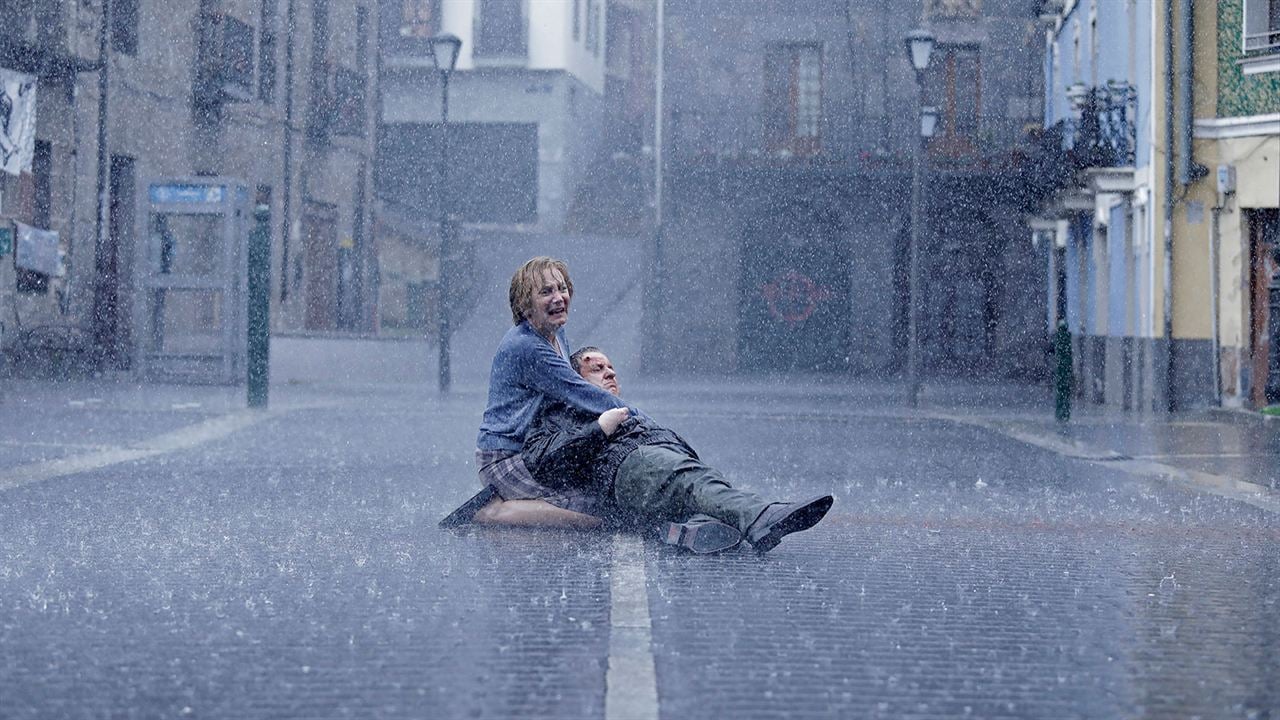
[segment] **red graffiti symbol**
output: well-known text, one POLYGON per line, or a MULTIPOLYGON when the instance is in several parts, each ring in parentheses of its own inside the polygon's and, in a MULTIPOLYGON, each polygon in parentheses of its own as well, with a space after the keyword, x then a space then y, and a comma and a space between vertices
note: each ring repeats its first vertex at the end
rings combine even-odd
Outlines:
POLYGON ((832 296, 831 291, 819 285, 810 278, 791 269, 762 287, 762 294, 766 301, 770 314, 777 319, 794 326, 808 319, 817 308, 819 304, 832 296))

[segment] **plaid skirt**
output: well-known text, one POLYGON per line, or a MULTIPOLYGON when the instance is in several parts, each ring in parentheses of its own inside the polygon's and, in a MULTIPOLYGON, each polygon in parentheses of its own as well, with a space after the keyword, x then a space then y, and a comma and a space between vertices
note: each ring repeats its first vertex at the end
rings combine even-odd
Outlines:
POLYGON ((540 483, 532 477, 520 454, 507 451, 476 449, 476 461, 481 486, 493 486, 503 500, 539 499, 561 508, 599 517, 604 514, 603 499, 594 494, 576 489, 555 490, 540 483))

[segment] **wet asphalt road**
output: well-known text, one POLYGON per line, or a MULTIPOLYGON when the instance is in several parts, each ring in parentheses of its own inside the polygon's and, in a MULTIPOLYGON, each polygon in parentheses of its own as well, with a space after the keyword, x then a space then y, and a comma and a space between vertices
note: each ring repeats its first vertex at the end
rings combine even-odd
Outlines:
POLYGON ((782 499, 831 491, 837 503, 825 522, 761 557, 745 549, 710 558, 680 555, 644 537, 639 562, 621 561, 612 534, 480 529, 444 533, 435 522, 475 489, 471 453, 483 395, 468 385, 444 402, 424 385, 295 382, 274 388, 270 413, 246 413, 237 392, 206 388, 9 384, 0 421, 0 718, 691 718, 1002 717, 1263 718, 1280 716, 1280 516, 1255 504, 1054 452, 979 426, 905 412, 883 388, 747 382, 702 387, 637 381, 624 386, 634 402, 677 430, 739 485, 782 499), (642 577, 653 679, 610 675, 614 577, 642 577), (648 684, 652 701, 609 706, 613 694, 648 684))

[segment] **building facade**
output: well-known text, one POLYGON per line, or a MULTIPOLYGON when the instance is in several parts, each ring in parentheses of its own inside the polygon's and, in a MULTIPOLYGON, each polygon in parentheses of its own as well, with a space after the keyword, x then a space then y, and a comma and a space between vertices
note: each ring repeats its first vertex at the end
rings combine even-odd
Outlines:
POLYGON ((477 271, 468 258, 476 238, 492 232, 558 233, 574 227, 570 217, 595 155, 602 132, 609 2, 602 0, 531 2, 527 0, 405 0, 383 3, 381 16, 383 85, 381 97, 377 189, 380 211, 380 240, 396 247, 409 264, 383 269, 390 282, 383 289, 385 327, 431 328, 439 279, 437 229, 419 219, 437 220, 444 210, 462 226, 461 240, 450 254, 451 275, 460 283, 477 271), (429 38, 442 32, 456 35, 463 43, 449 82, 447 159, 441 164, 442 85, 430 52, 429 38))
POLYGON ((1030 165, 1024 137, 1039 118, 1040 79, 1034 3, 1017 1, 892 3, 869 0, 807 0, 743 3, 732 0, 666 0, 660 37, 663 47, 661 226, 655 244, 656 273, 645 356, 656 372, 702 366, 748 372, 807 370, 889 376, 902 371, 907 353, 913 144, 921 142, 916 79, 902 44, 909 30, 925 27, 938 39, 931 64, 923 76, 923 104, 939 108, 938 129, 925 146, 920 240, 919 335, 924 370, 931 376, 1039 376, 1044 368, 1046 334, 1036 301, 1044 280, 1024 219, 1030 165))
MULTIPOLYGON (((373 104, 377 81, 375 7, 355 0, 110 0, 109 4, 20 0, 4 4, 6 22, 0 32, 0 66, 33 76, 37 82, 35 154, 30 169, 4 180, 3 215, 22 224, 56 232, 63 265, 54 273, 0 270, 0 299, 16 320, 5 342, 21 344, 23 332, 42 326, 72 328, 99 349, 99 367, 127 369, 146 342, 136 325, 151 312, 140 288, 161 265, 166 248, 188 245, 200 253, 219 240, 196 228, 189 237, 161 226, 149 208, 160 185, 209 183, 201 178, 224 178, 245 189, 242 215, 259 203, 268 207, 272 249, 272 323, 277 331, 365 330, 373 325, 376 278, 371 235, 373 104)), ((223 289, 207 287, 208 293, 188 293, 189 312, 166 309, 210 330, 228 320, 206 309, 223 289)))
POLYGON ((1210 338, 1216 350, 1216 395, 1224 406, 1255 408, 1280 403, 1280 3, 1257 0, 1232 0, 1195 8, 1195 87, 1204 89, 1195 101, 1194 154, 1208 172, 1188 189, 1186 212, 1175 218, 1175 233, 1182 231, 1194 242, 1209 247, 1210 338), (1194 203, 1206 208, 1206 222, 1193 222, 1202 215, 1194 203))
POLYGON ((1048 323, 1065 322, 1072 335, 1077 394, 1086 401, 1137 410, 1266 404, 1274 361, 1268 348, 1276 343, 1268 308, 1274 279, 1274 212, 1280 192, 1275 145, 1280 122, 1276 100, 1278 4, 1259 0, 1240 2, 1053 0, 1041 4, 1045 29, 1045 117, 1037 185, 1043 193, 1037 219, 1049 269, 1048 323))

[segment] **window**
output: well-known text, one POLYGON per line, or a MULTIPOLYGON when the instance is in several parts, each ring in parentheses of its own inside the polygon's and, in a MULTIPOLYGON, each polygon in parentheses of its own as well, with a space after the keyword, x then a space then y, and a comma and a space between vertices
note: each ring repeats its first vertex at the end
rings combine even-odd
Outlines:
POLYGON ((369 26, 369 12, 368 8, 361 6, 356 8, 356 68, 359 73, 364 74, 368 68, 369 26))
POLYGON ((376 6, 378 14, 377 50, 391 56, 430 58, 430 46, 427 40, 440 32, 441 0, 380 0, 376 6))
POLYGON ((1244 0, 1244 19, 1243 48, 1245 52, 1265 51, 1272 52, 1280 50, 1280 0, 1244 0))
POLYGON ((111 8, 111 36, 112 50, 130 56, 136 56, 138 49, 139 0, 113 0, 111 8))
POLYGON ((248 101, 254 97, 254 29, 242 20, 213 11, 213 2, 203 2, 198 18, 197 33, 196 77, 193 89, 193 97, 200 116, 211 120, 217 117, 217 109, 226 101, 248 101))
POLYGON ((926 96, 928 104, 936 106, 939 111, 938 125, 932 144, 936 151, 946 154, 963 154, 972 151, 978 133, 981 103, 980 54, 977 45, 938 46, 926 80, 926 96))
MULTIPOLYGON (((527 38, 524 8, 524 0, 477 0, 474 33, 474 54, 483 57, 524 57, 527 53, 527 38)), ((590 27, 588 27, 588 37, 590 37, 590 27)))
POLYGON ((772 151, 804 156, 816 154, 820 150, 822 125, 822 49, 820 44, 782 44, 767 47, 765 71, 765 128, 768 147, 772 151))
POLYGON ((440 0, 400 0, 400 3, 387 3, 388 6, 400 5, 399 29, 398 35, 403 37, 429 38, 440 32, 440 0))
POLYGON ((328 0, 315 0, 312 15, 312 52, 309 64, 309 96, 306 131, 306 138, 313 145, 319 145, 327 142, 333 117, 333 98, 330 92, 330 80, 331 68, 328 62, 329 27, 328 0))
POLYGON ((365 78, 364 74, 347 68, 338 67, 334 74, 333 112, 332 129, 335 134, 362 137, 365 131, 366 123, 365 78))
MULTIPOLYGON (((41 229, 49 229, 52 211, 52 190, 51 185, 52 163, 52 146, 49 141, 35 140, 32 162, 33 199, 30 218, 32 226, 41 229)), ((49 276, 42 273, 16 267, 16 291, 25 294, 46 294, 49 286, 49 276)))
POLYGON ((245 101, 252 99, 253 95, 254 65, 254 32, 250 25, 232 16, 224 16, 223 21, 223 90, 230 97, 236 100, 245 101))
POLYGON ((620 22, 608 24, 608 40, 606 50, 606 67, 609 74, 620 79, 629 79, 631 75, 631 64, 633 51, 632 34, 632 28, 630 24, 620 22))
POLYGON ((278 0, 262 0, 260 17, 259 46, 258 100, 270 104, 274 99, 274 90, 276 82, 277 30, 277 10, 278 0))
POLYGON ((599 51, 599 4, 600 0, 586 0, 586 11, 587 15, 586 26, 586 36, 585 43, 586 49, 594 54, 598 55, 599 51))

